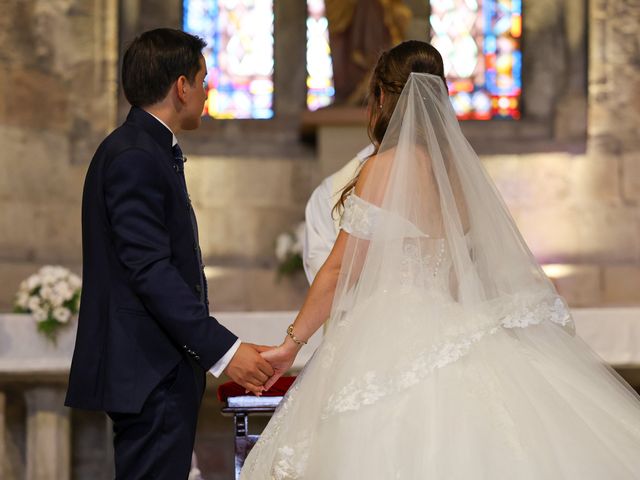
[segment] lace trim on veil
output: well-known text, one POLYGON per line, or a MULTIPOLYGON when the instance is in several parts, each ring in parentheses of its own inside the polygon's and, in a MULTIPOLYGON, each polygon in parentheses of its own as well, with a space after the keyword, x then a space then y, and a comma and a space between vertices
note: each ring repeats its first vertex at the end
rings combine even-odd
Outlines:
POLYGON ((472 332, 450 337, 445 341, 439 342, 429 350, 420 352, 415 358, 412 364, 397 377, 379 374, 374 371, 369 372, 360 378, 354 379, 337 392, 330 396, 320 418, 325 420, 332 415, 357 410, 364 406, 370 405, 381 399, 417 384, 435 370, 446 366, 467 355, 473 346, 485 337, 495 334, 501 329, 524 328, 549 321, 567 329, 570 333, 574 332, 573 322, 565 302, 560 297, 551 297, 532 305, 521 305, 502 318, 497 325, 493 322, 472 332))

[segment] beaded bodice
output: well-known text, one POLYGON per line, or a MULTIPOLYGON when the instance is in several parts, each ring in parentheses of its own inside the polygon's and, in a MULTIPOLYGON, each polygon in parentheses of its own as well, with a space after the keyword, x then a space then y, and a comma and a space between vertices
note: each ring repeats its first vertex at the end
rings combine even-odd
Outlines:
MULTIPOLYGON (((428 235, 420 232, 416 226, 412 224, 408 229, 404 224, 403 228, 419 233, 419 235, 410 235, 396 239, 401 243, 402 253, 399 267, 397 271, 398 278, 392 280, 407 288, 412 286, 420 288, 426 287, 440 291, 449 291, 449 274, 451 266, 451 259, 444 238, 432 238, 428 235)), ((346 199, 343 213, 339 227, 351 235, 361 239, 368 240, 372 239, 384 213, 381 208, 364 200, 353 193, 346 199)), ((401 222, 408 224, 406 219, 401 222)))

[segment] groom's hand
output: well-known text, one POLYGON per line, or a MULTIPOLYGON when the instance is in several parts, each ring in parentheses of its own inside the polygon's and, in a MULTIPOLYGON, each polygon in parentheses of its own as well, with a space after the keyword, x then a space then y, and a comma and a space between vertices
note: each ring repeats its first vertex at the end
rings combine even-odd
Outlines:
POLYGON ((269 350, 270 347, 260 346, 247 343, 242 343, 224 372, 234 381, 239 384, 247 390, 252 392, 258 396, 262 394, 265 382, 275 373, 271 366, 259 353, 269 350))

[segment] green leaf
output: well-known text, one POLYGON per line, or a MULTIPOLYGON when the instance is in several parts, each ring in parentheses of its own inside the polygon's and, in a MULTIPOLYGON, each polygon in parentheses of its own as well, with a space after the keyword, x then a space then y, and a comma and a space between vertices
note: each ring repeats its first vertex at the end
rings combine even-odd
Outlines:
POLYGON ((278 280, 285 276, 292 276, 304 270, 302 257, 298 254, 294 254, 287 257, 287 259, 281 263, 278 267, 278 280))
POLYGON ((63 307, 64 307, 70 310, 72 314, 77 314, 79 309, 79 304, 81 293, 80 289, 74 293, 74 294, 72 298, 68 300, 63 303, 63 307))
POLYGON ((57 332, 62 324, 49 315, 47 319, 41 322, 38 322, 37 327, 38 331, 45 335, 47 338, 55 344, 57 343, 57 332))

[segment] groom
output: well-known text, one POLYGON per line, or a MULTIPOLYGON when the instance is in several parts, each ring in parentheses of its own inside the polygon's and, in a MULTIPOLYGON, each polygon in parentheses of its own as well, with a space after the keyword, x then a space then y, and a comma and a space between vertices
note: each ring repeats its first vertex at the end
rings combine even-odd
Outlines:
POLYGON ((144 33, 133 41, 123 57, 122 85, 132 108, 125 122, 101 143, 88 169, 84 187, 82 214, 84 284, 77 336, 66 401, 68 407, 106 411, 113 421, 116 474, 117 479, 187 479, 199 408, 205 385, 206 370, 217 376, 223 373, 257 395, 274 370, 259 354, 267 348, 244 343, 209 315, 207 292, 195 218, 184 179, 184 158, 174 134, 199 127, 206 94, 204 84, 206 66, 202 54, 203 40, 178 30, 158 29, 144 33))

